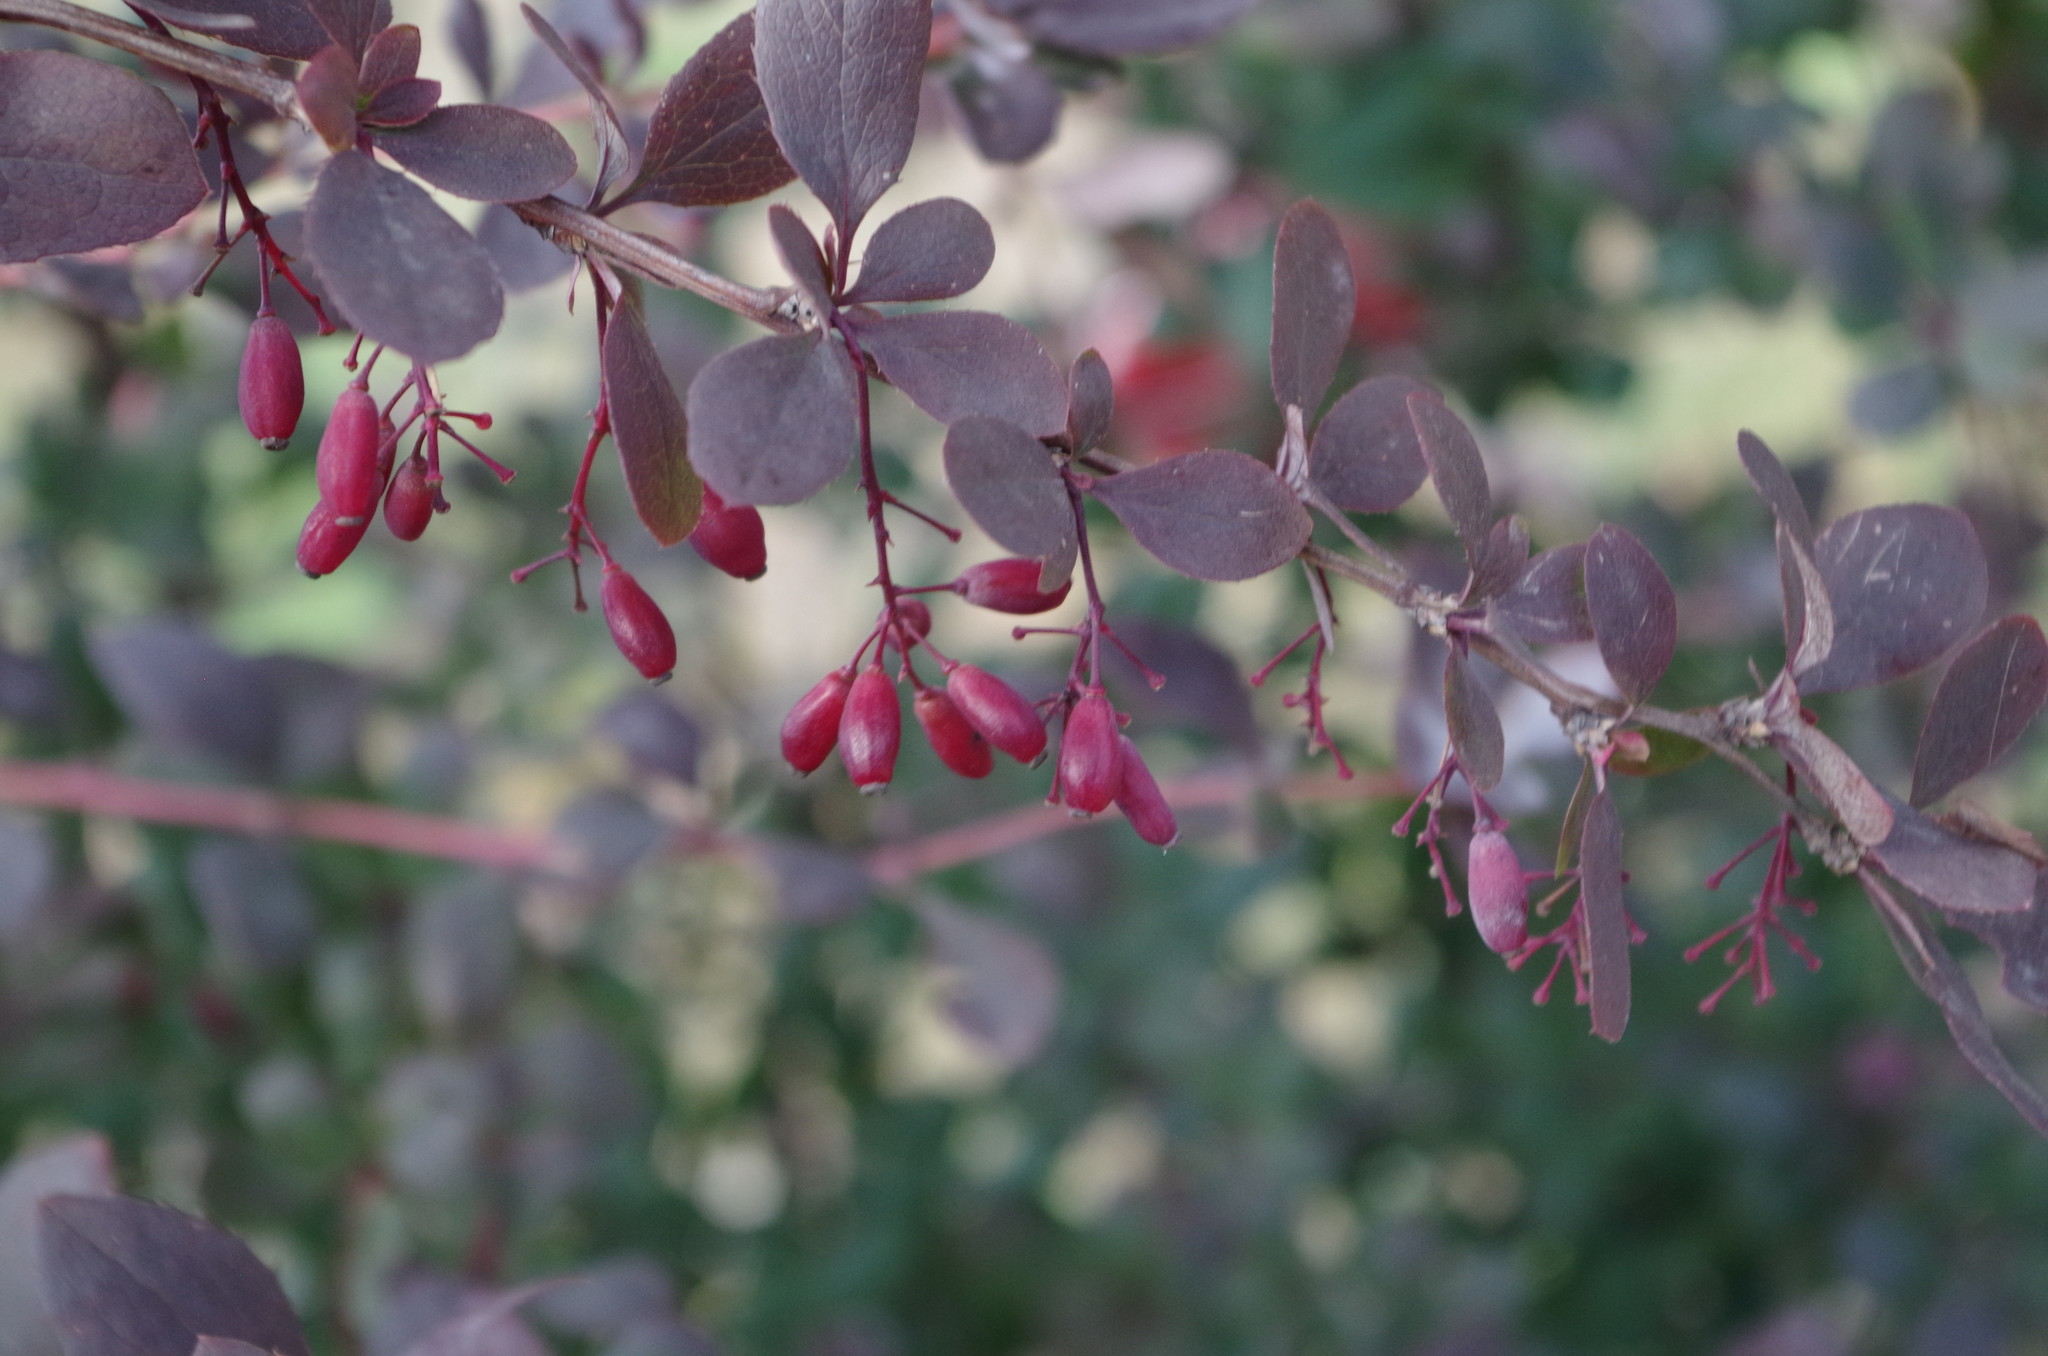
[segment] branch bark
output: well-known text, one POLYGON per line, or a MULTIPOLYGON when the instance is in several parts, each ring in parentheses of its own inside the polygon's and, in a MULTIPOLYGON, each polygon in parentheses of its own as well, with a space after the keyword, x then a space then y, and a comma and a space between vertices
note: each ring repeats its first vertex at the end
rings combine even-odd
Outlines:
POLYGON ((304 120, 298 108, 295 83, 256 64, 171 37, 160 35, 61 0, 0 0, 0 19, 32 23, 89 38, 179 72, 261 99, 287 115, 304 120))

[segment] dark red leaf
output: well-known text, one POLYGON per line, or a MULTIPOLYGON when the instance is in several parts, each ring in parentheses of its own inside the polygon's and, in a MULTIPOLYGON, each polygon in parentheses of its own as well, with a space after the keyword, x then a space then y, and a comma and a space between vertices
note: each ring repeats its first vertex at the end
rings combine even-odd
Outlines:
POLYGON ((330 150, 343 150, 355 146, 358 136, 357 106, 360 92, 356 62, 340 46, 329 44, 314 55, 298 75, 295 87, 300 106, 308 121, 330 150))
POLYGON ((751 12, 740 15, 702 46, 665 87, 651 119, 639 170, 632 182, 605 210, 631 202, 652 201, 683 207, 726 205, 756 198, 789 182, 795 175, 775 141, 754 72, 754 17, 751 12))
POLYGON ((1518 517, 1511 516, 1497 522, 1471 560, 1471 572, 1465 594, 1467 603, 1488 602, 1513 588, 1528 567, 1530 542, 1527 527, 1518 517))
POLYGON ((1066 401, 1065 380, 1032 331, 1005 317, 978 311, 925 312, 885 317, 862 311, 848 314, 861 345, 875 361, 885 378, 933 418, 947 424, 976 413, 1002 419, 1035 436, 1051 436, 1064 430, 1066 401))
POLYGON ((531 29, 585 90, 599 155, 590 202, 597 203, 614 181, 627 167, 630 155, 628 142, 621 120, 599 76, 544 18, 529 5, 522 2, 521 11, 531 29))
POLYGON ((908 154, 916 125, 921 77, 929 41, 931 10, 928 0, 761 0, 756 9, 755 68, 777 141, 790 164, 833 215, 842 240, 849 239, 862 216, 895 181, 908 154))
POLYGON ((529 114, 497 105, 467 104, 442 107, 412 126, 379 131, 376 144, 408 171, 455 196, 486 202, 515 202, 541 197, 567 181, 576 170, 575 154, 555 129, 529 114))
POLYGON ((1026 30, 1054 45, 1082 52, 1110 56, 1151 54, 1199 44, 1219 34, 1257 4, 1258 0, 1099 0, 999 0, 993 7, 1003 13, 1017 13, 1026 30))
POLYGON ((150 739, 174 749, 204 753, 244 776, 267 778, 277 769, 284 719, 275 686, 254 662, 229 652, 204 632, 184 622, 156 619, 136 622, 95 635, 88 646, 96 671, 129 721, 150 739))
POLYGON ((440 363, 463 355, 496 332, 504 309, 502 290, 488 255, 424 190, 353 149, 334 156, 321 173, 305 217, 306 246, 327 287, 328 298, 356 330, 422 363, 440 363))
POLYGON ((439 105, 442 89, 439 80, 409 79, 391 84, 374 95, 359 117, 363 124, 386 130, 416 126, 435 112, 439 105))
POLYGON ((37 1258, 38 1204, 52 1195, 112 1195, 115 1189, 110 1144, 99 1134, 73 1134, 18 1155, 0 1174, 0 1350, 15 1356, 48 1356, 61 1350, 60 1337, 46 1311, 39 1283, 37 1258))
POLYGON ((1091 348, 1083 351, 1074 361, 1069 374, 1067 433, 1071 449, 1078 454, 1091 450, 1107 435, 1114 415, 1114 387, 1108 367, 1097 351, 1091 348))
POLYGON ((1412 394, 1435 400, 1434 392, 1423 383, 1404 376, 1379 376, 1358 383, 1335 404, 1316 428, 1310 446, 1310 480, 1316 490, 1338 507, 1352 512, 1374 513, 1391 512, 1412 497, 1430 473, 1407 401, 1412 394))
POLYGON ((316 908, 286 848, 277 841, 225 835, 200 836, 186 855, 185 880, 200 910, 214 956, 232 971, 261 973, 277 970, 301 961, 315 936, 316 908))
POLYGON ((1050 76, 1031 62, 1028 54, 985 71, 979 63, 961 63, 947 85, 976 150, 988 161, 1006 164, 1021 164, 1038 154, 1049 143, 1057 129, 1061 106, 1061 92, 1050 76))
POLYGON ((1782 464, 1761 439, 1745 429, 1738 435, 1738 452, 1751 482, 1776 519, 1790 531, 1796 540, 1811 550, 1814 543, 1814 534, 1807 510, 1796 486, 1782 464))
POLYGON ((359 62, 364 55, 372 36, 390 20, 388 6, 381 6, 374 0, 302 0, 334 43, 340 46, 359 62))
POLYGON ((917 908, 930 944, 929 960, 943 974, 943 1011, 965 1036, 988 1053, 1004 1070, 1019 1067, 1038 1053, 1051 1035, 1059 1010, 1061 984, 1059 971, 1044 947, 1033 938, 999 921, 934 900, 917 908))
POLYGON ((494 89, 494 64, 492 56, 491 22, 480 0, 453 0, 447 19, 449 39, 481 95, 488 99, 494 89))
POLYGON ((831 283, 821 248, 810 230, 790 208, 778 203, 768 208, 771 237, 785 268, 816 314, 822 317, 830 315, 834 309, 831 283))
POLYGON ((170 228, 206 196, 207 190, 183 120, 162 92, 138 77, 105 62, 54 51, 0 52, 0 262, 21 262, 148 239, 170 228))
POLYGON ((1206 449, 1095 481, 1092 492, 1119 518, 1140 544, 1169 567, 1196 578, 1223 581, 1251 578, 1292 560, 1309 540, 1312 523, 1294 495, 1267 465, 1236 451, 1206 449))
POLYGON ((639 773, 668 778, 685 785, 695 785, 704 737, 697 723, 669 699, 652 690, 643 688, 632 691, 609 706, 593 721, 592 730, 616 746, 639 773))
MULTIPOLYGON (((332 41, 303 0, 178 0, 177 13, 160 12, 166 23, 206 33, 239 48, 304 61, 332 41), (254 22, 246 26, 233 22, 243 18, 254 22), (205 22, 210 15, 221 22, 205 22)), ((381 0, 377 7, 377 24, 390 22, 389 0, 381 0)), ((159 12, 154 5, 144 7, 159 12)))
POLYGON ((2048 697, 2048 641, 2034 618, 2016 614, 1989 627, 1959 653, 1944 676, 1931 701, 1915 757, 1911 803, 1923 807, 1991 766, 2022 734, 2048 697))
POLYGON ((373 95, 390 85, 417 77, 422 46, 420 29, 414 24, 397 24, 378 32, 364 52, 360 67, 360 87, 373 95))
POLYGON ((1431 390, 1425 389, 1408 395, 1407 404, 1423 457, 1445 509, 1469 555, 1485 540, 1492 524, 1491 496, 1486 470, 1476 442, 1467 425, 1431 390))
POLYGON ((684 408, 664 370, 637 301, 628 296, 614 308, 607 323, 602 352, 603 387, 624 476, 636 513, 660 546, 673 546, 685 540, 696 526, 702 506, 702 487, 689 462, 684 408))
POLYGON ((1868 857, 1888 874, 1941 910, 1958 913, 1999 913, 2026 909, 2034 896, 2038 865, 2010 848, 1962 834, 1885 794, 1894 821, 1889 835, 1868 849, 1868 857))
POLYGON ((1631 1004, 1630 931, 1623 895, 1622 829, 1609 792, 1601 789, 1589 804, 1581 839, 1580 876, 1586 931, 1588 976, 1594 1033, 1609 1042, 1619 1041, 1626 1028, 1631 1004))
POLYGON ((1647 548, 1624 528, 1604 524, 1587 544, 1584 563, 1585 598, 1591 625, 1603 660, 1621 693, 1633 703, 1647 699, 1671 661, 1676 645, 1676 599, 1671 584, 1647 548))
POLYGON ((1922 503, 1879 507, 1852 513, 1829 525, 1815 543, 1815 558, 1832 604, 1835 643, 1825 659, 1797 676, 1804 693, 1843 691, 1892 681, 1933 662, 1971 633, 1986 604, 1989 568, 1968 517, 1956 510, 1922 503))
POLYGON ((1499 782, 1504 769, 1504 732, 1492 698, 1471 672, 1469 663, 1454 645, 1447 652, 1443 693, 1444 711, 1451 740, 1461 770, 1469 784, 1480 793, 1492 790, 1499 782))
POLYGON ((948 482, 962 506, 997 543, 1011 551, 1046 562, 1043 574, 1062 579, 1071 572, 1077 551, 1073 511, 1063 479, 1047 447, 1012 424, 982 416, 969 416, 951 425, 945 439, 944 458, 948 482))
POLYGON ((853 366, 842 344, 813 335, 767 337, 720 355, 701 370, 689 389, 687 404, 692 463, 705 481, 729 502, 745 504, 788 504, 802 501, 839 476, 858 449, 858 409, 853 366))
POLYGON ((2032 900, 2025 909, 1998 913, 1965 912, 1952 916, 1952 920, 1998 951, 2003 963, 2001 985, 2010 995, 2037 1011, 2048 1012, 2048 901, 2048 872, 2036 876, 2032 900))
POLYGON ((63 1337, 66 1356, 190 1356, 201 1334, 238 1339, 284 1356, 309 1356, 305 1338, 274 1276, 238 1238, 206 1222, 168 1207, 131 1198, 61 1195, 47 1198, 40 1208, 40 1250, 45 1302, 63 1337))
POLYGON ((1270 351, 1271 382, 1276 403, 1283 408, 1296 405, 1312 418, 1327 391, 1350 334, 1356 298, 1349 257, 1335 223, 1326 210, 1310 199, 1297 202, 1284 216, 1279 227, 1273 266, 1273 300, 1270 351))
POLYGON ((1250 690, 1238 665, 1229 654, 1197 630, 1140 617, 1128 617, 1117 625, 1117 635, 1155 672, 1168 680, 1157 690, 1131 660, 1115 646, 1105 653, 1104 681, 1116 708, 1142 729, 1180 728, 1212 737, 1248 753, 1260 747, 1261 738, 1250 690))
POLYGON ((913 302, 942 300, 963 294, 982 281, 993 261, 996 249, 990 225, 975 208, 956 198, 936 198, 916 203, 881 222, 866 244, 857 281, 846 298, 848 302, 913 302))

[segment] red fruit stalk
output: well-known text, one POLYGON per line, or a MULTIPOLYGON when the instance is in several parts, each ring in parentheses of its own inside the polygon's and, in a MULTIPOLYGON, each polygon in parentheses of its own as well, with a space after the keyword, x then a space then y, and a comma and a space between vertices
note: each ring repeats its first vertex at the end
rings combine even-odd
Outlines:
POLYGON ((1527 879, 1513 846, 1498 828, 1482 828, 1473 833, 1468 856, 1468 892, 1472 915, 1484 943, 1496 953, 1511 954, 1527 942, 1527 879))
POLYGON ((993 770, 993 752, 988 742, 970 726, 946 692, 935 688, 927 688, 917 694, 913 704, 914 712, 934 751, 945 766, 958 775, 972 779, 984 778, 993 770))
POLYGON ((380 447, 380 419, 377 404, 365 387, 352 385, 344 389, 336 403, 321 440, 316 459, 316 477, 321 498, 331 506, 339 523, 350 526, 366 521, 375 510, 384 484, 377 470, 380 447))
POLYGON ((310 578, 318 578, 331 573, 345 561, 361 541, 368 529, 367 519, 348 525, 341 524, 324 498, 315 505, 305 522, 297 549, 297 561, 302 572, 310 578))
POLYGON ((384 517, 389 530, 400 540, 415 541, 423 534, 433 514, 434 494, 428 479, 428 468, 424 457, 415 452, 392 476, 384 497, 384 517))
POLYGON ((1121 783, 1122 737, 1113 708, 1100 689, 1087 692, 1070 710, 1063 735, 1058 766, 1058 777, 1062 798, 1072 811, 1088 814, 1099 813, 1113 803, 1121 783))
POLYGON ((710 487, 705 485, 699 522, 688 538, 689 543, 704 560, 730 575, 748 581, 761 578, 767 567, 764 525, 760 514, 754 506, 728 504, 710 487))
POLYGON ((613 562, 604 567, 601 591, 601 606, 605 620, 618 649, 644 677, 657 684, 671 677, 677 657, 676 639, 670 623, 655 602, 629 573, 613 562))
POLYGON ((1150 844, 1164 848, 1173 846, 1179 835, 1175 816, 1136 747, 1127 735, 1119 734, 1121 776, 1114 800, 1140 838, 1150 844))
POLYGON ((879 664, 872 664, 855 679, 848 694, 840 724, 838 741, 841 759, 854 785, 867 795, 884 790, 891 779, 900 744, 901 716, 895 687, 879 664))
POLYGON ((1044 725, 1033 705, 1002 680, 975 666, 957 663, 947 674, 947 692, 967 723, 997 749, 1021 763, 1031 764, 1044 753, 1047 741, 1044 725))
POLYGON ((823 678, 792 707, 781 728, 782 757, 800 774, 812 773, 823 763, 837 745, 840 725, 852 680, 846 671, 834 671, 823 678))
POLYGON ((952 584, 953 590, 974 605, 1011 614, 1033 614, 1051 610, 1065 600, 1071 589, 1071 576, 1050 593, 1039 591, 1041 564, 1036 559, 1004 558, 979 563, 964 571, 952 584))
POLYGON ((275 451, 287 446, 301 415, 304 401, 303 371, 299 349, 288 325, 272 312, 259 313, 252 324, 242 358, 238 384, 238 404, 247 429, 264 447, 275 451))

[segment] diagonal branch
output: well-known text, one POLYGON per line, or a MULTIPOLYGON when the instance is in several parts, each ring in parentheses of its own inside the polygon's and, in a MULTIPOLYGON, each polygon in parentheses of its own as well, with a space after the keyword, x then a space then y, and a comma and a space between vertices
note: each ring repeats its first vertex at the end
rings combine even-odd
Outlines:
POLYGON ((32 23, 89 38, 188 75, 259 98, 288 115, 300 117, 294 82, 251 62, 129 24, 61 0, 0 0, 0 19, 32 23))

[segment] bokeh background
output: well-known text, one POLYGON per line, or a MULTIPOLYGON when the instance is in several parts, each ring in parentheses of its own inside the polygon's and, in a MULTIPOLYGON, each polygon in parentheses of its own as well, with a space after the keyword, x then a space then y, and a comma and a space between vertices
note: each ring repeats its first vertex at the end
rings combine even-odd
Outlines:
MULTIPOLYGON (((55 761, 150 785, 263 788, 493 826, 499 870, 431 841, 414 853, 0 804, 0 1149, 103 1134, 125 1187, 222 1221, 276 1267, 323 1353, 388 1353, 490 1287, 573 1271, 500 1349, 632 1356, 1049 1356, 1328 1353, 1984 1356, 2048 1352, 2048 1149, 1965 1068, 1856 893, 1810 870, 1816 974, 1777 951, 1778 997, 1695 1011, 1726 972, 1680 953, 1740 913, 1760 862, 1709 893, 1702 879, 1769 823, 1739 779, 1707 766, 1624 790, 1632 902, 1644 926, 1631 1031, 1613 1048, 1484 949, 1392 826, 1437 737, 1407 690, 1432 661, 1376 598, 1343 594, 1330 719, 1359 778, 1339 786, 1279 702, 1300 661, 1255 692, 1242 682, 1313 615, 1296 575, 1202 587, 1156 567, 1105 518, 1097 537, 1117 623, 1170 685, 1118 689, 1149 760, 1186 798, 1184 843, 1163 857, 1115 822, 1075 827, 1033 815, 1045 770, 958 783, 912 738, 888 796, 863 800, 829 768, 799 782, 773 756, 781 714, 866 634, 871 548, 849 486, 768 516, 770 573, 745 585, 639 535, 607 454, 593 495, 600 521, 677 625, 683 657, 671 686, 644 689, 556 569, 514 587, 507 572, 553 549, 597 384, 588 299, 532 248, 502 256, 528 282, 497 341, 442 372, 452 403, 493 412, 486 448, 519 471, 510 487, 466 464, 422 544, 372 537, 337 575, 308 582, 292 566, 319 413, 343 384, 343 339, 308 340, 309 424, 285 454, 254 446, 232 404, 254 270, 240 254, 192 301, 210 227, 133 251, 0 273, 0 789, 55 761)), ((1349 372, 1426 374, 1475 418, 1499 498, 1551 546, 1624 522, 1679 581, 1683 646, 1664 703, 1718 702, 1781 662, 1768 519, 1741 481, 1736 430, 1770 440, 1824 515, 1910 497, 1964 505, 1992 554, 1995 609, 2038 611, 2048 330, 2048 9, 2016 0, 1270 0, 1215 45, 1115 72, 1055 62, 1071 87, 1057 141, 1021 168, 979 159, 934 75, 916 157, 886 207, 945 192, 975 201, 997 228, 997 269, 965 302, 1027 320, 1061 359, 1097 346, 1119 377, 1115 452, 1140 461, 1208 445, 1269 453, 1280 433, 1264 378, 1273 225, 1304 194, 1340 215, 1361 287, 1349 372)), ((637 67, 611 7, 563 0, 554 20, 607 52, 639 108, 736 4, 650 5, 637 67)), ((1507 708, 1512 769, 1501 797, 1528 860, 1544 860, 1576 771, 1539 703, 1507 708)), ((1904 786, 1927 682, 1827 700, 1827 724, 1881 781, 1904 786)), ((748 282, 777 279, 758 203, 700 219, 646 209, 635 222, 748 282)), ((1064 645, 939 597, 938 636, 1024 685, 1064 670, 1064 645)), ((952 520, 931 422, 886 393, 877 414, 891 487, 952 520)), ((510 11, 492 8, 499 97, 581 116, 510 11)), ((649 311, 677 381, 743 333, 708 305, 660 295, 649 311)), ((2048 826, 2048 764, 2034 740, 1970 794, 2026 827, 2048 826)), ((2048 1068, 2043 1021, 2002 996, 1985 957, 1973 962, 1995 1025, 2023 1068, 2048 1068)), ((903 528, 898 576, 938 583, 994 548, 903 528)), ((1449 541, 1427 495, 1377 531, 1420 561, 1449 541)), ((427 28, 429 71, 475 97, 436 9, 399 10, 427 28)), ((288 210, 304 151, 270 131, 264 201, 288 210)), ((18 1289, 0 1353, 42 1356, 18 1289)))

